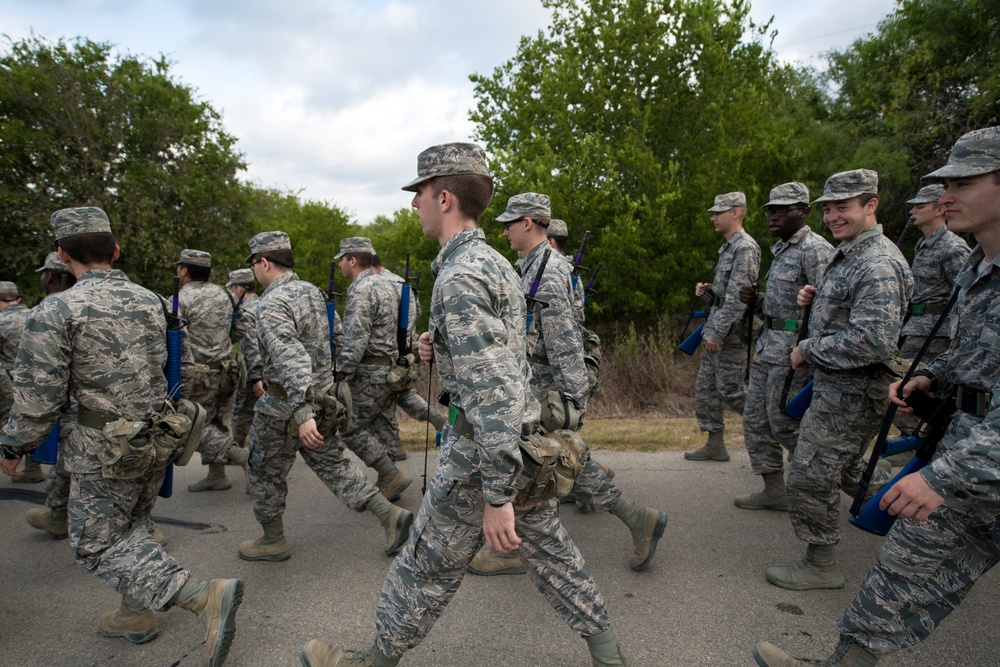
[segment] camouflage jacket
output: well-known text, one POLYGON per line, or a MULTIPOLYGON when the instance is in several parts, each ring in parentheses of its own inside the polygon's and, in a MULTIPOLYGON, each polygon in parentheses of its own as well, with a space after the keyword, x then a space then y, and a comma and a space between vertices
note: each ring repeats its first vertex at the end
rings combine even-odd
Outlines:
POLYGON ((947 498, 959 490, 958 498, 970 498, 990 503, 991 521, 996 517, 996 504, 1000 499, 1000 268, 996 262, 984 265, 984 253, 978 245, 972 252, 956 280, 961 290, 953 312, 950 349, 929 363, 928 368, 941 388, 951 390, 960 385, 976 390, 992 392, 992 400, 983 419, 960 411, 956 413, 948 432, 939 444, 936 457, 920 472, 933 488, 947 498))
MULTIPOLYGON (((911 304, 922 306, 944 306, 948 301, 954 287, 955 281, 970 251, 969 247, 961 237, 943 227, 934 232, 928 240, 921 238, 916 245, 912 266, 914 288, 911 304)), ((925 336, 929 334, 939 314, 912 314, 908 319, 902 330, 903 336, 925 336)), ((944 337, 949 329, 950 317, 938 334, 944 337)))
MULTIPOLYGON (((71 396, 82 408, 129 420, 142 420, 161 410, 167 394, 167 382, 163 371, 167 359, 166 320, 159 296, 128 280, 123 272, 112 269, 95 269, 83 274, 72 289, 48 297, 32 311, 27 321, 12 378, 13 382, 14 406, 0 438, 0 444, 10 444, 12 439, 32 448, 43 442, 71 396)), ((96 453, 104 440, 103 432, 94 428, 77 427, 61 442, 68 471, 79 474, 98 474, 102 468, 96 453)))
POLYGON ((747 308, 739 299, 739 289, 757 281, 760 262, 760 248, 750 235, 742 228, 720 247, 718 263, 713 282, 707 294, 721 302, 711 307, 703 332, 703 338, 720 343, 738 341, 739 321, 745 317, 747 308))
POLYGON ((190 347, 195 364, 219 364, 232 356, 233 352, 230 331, 232 322, 233 306, 230 296, 222 286, 202 281, 193 281, 182 286, 179 291, 179 315, 187 321, 184 333, 185 344, 190 347))
POLYGON ((344 344, 338 358, 338 374, 350 380, 365 356, 397 358, 398 354, 396 335, 398 313, 399 295, 393 283, 380 277, 369 268, 361 272, 352 282, 347 291, 344 313, 344 344))
POLYGON ((316 286, 301 280, 293 273, 275 278, 257 301, 257 332, 265 385, 277 385, 285 391, 286 399, 258 401, 258 410, 270 417, 285 419, 292 418, 300 425, 320 412, 314 398, 328 392, 333 382, 329 327, 324 295, 316 286))
POLYGON ((17 303, 9 306, 0 313, 0 364, 8 370, 12 369, 16 358, 24 324, 30 311, 23 303, 17 303))
POLYGON ((230 331, 230 340, 234 343, 239 343, 247 368, 247 380, 258 380, 262 378, 263 366, 260 354, 256 330, 256 310, 259 297, 255 294, 248 294, 238 305, 237 317, 230 331))
POLYGON ((809 324, 809 338, 799 344, 800 353, 816 368, 815 378, 816 388, 835 388, 846 393, 863 393, 868 389, 858 378, 874 376, 884 381, 882 364, 891 364, 896 354, 896 345, 905 308, 912 293, 912 277, 905 259, 893 243, 884 237, 881 225, 876 225, 848 242, 840 243, 824 271, 813 302, 809 324))
MULTIPOLYGON (((805 285, 816 285, 834 250, 829 242, 805 225, 786 241, 780 240, 771 247, 773 258, 766 277, 766 291, 761 294, 757 303, 760 315, 773 320, 797 320, 800 327, 804 310, 797 305, 797 293, 805 285)), ((756 344, 756 356, 767 363, 789 366, 790 362, 789 356, 798 336, 797 331, 777 329, 778 323, 769 326, 765 320, 765 326, 756 344)))
POLYGON ((431 299, 429 330, 442 386, 450 396, 452 409, 461 408, 472 427, 475 455, 466 458, 480 472, 485 502, 495 504, 505 503, 513 499, 513 483, 522 466, 519 447, 522 425, 533 427, 539 419, 540 407, 529 389, 530 372, 525 349, 525 302, 520 280, 506 259, 487 244, 481 228, 465 228, 447 241, 431 266, 436 278, 431 299))
POLYGON ((555 386, 538 386, 539 379, 532 375, 532 383, 537 398, 554 389, 576 400, 581 407, 585 406, 590 387, 584 360, 582 335, 574 316, 572 300, 573 295, 570 277, 571 265, 562 254, 551 248, 545 240, 528 252, 518 263, 524 295, 529 294, 543 256, 549 250, 550 256, 536 291, 531 327, 527 332, 527 347, 531 362, 549 366, 555 386))

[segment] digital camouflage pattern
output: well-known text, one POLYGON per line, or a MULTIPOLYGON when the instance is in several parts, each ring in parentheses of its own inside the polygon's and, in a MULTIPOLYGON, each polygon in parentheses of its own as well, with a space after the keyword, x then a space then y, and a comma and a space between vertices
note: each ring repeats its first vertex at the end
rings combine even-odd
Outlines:
MULTIPOLYGON (((459 587, 471 559, 483 544, 482 519, 484 502, 503 503, 514 497, 513 481, 521 466, 518 444, 523 423, 536 424, 539 408, 530 391, 524 339, 525 304, 519 279, 505 259, 488 245, 481 229, 469 227, 447 241, 431 267, 437 276, 431 301, 430 332, 442 384, 451 397, 452 405, 463 409, 474 433, 471 441, 446 426, 435 472, 407 543, 390 567, 375 611, 376 645, 386 656, 395 657, 420 644, 459 587)), ((522 541, 518 552, 530 576, 552 607, 578 634, 590 636, 609 628, 606 605, 580 554, 559 521, 556 501, 547 501, 528 511, 515 513, 516 530, 522 541)))
POLYGON ((35 271, 39 273, 47 270, 49 271, 69 273, 70 271, 67 265, 63 263, 57 251, 54 251, 47 254, 42 267, 41 267, 35 271))
POLYGON ((745 400, 745 378, 747 367, 746 340, 741 333, 741 323, 746 315, 747 307, 739 301, 739 289, 755 282, 759 273, 760 247, 742 227, 720 247, 718 264, 713 283, 705 294, 722 302, 711 307, 703 332, 704 339, 720 343, 722 348, 719 352, 711 353, 703 349, 695 388, 695 410, 699 428, 703 431, 714 432, 724 430, 723 408, 724 404, 739 413, 743 412, 745 400))
POLYGON ((249 262, 251 257, 255 254, 263 254, 269 251, 278 250, 292 250, 289 237, 285 232, 279 231, 271 231, 269 232, 262 232, 257 234, 249 240, 248 244, 251 255, 247 257, 246 261, 249 262))
POLYGON ((551 210, 550 199, 548 195, 530 192, 515 195, 510 197, 505 211, 495 219, 500 222, 506 222, 515 221, 525 217, 535 218, 551 218, 551 210))
POLYGON ((370 239, 366 237, 349 237, 341 240, 339 247, 339 252, 334 256, 334 260, 338 260, 346 254, 351 253, 360 253, 375 254, 370 239))
POLYGON ((58 210, 51 215, 50 221, 56 240, 82 234, 97 233, 112 233, 110 222, 108 216, 102 209, 95 207, 76 207, 58 210))
MULTIPOLYGON (((163 369, 166 362, 166 321, 160 300, 155 294, 129 281, 123 272, 111 269, 94 269, 81 276, 73 289, 49 296, 32 310, 26 322, 17 361, 12 375, 15 405, 3 432, 4 437, 34 447, 45 439, 67 402, 67 387, 72 388, 72 398, 89 410, 132 420, 142 420, 160 410, 167 395, 167 385, 163 369)), ((105 438, 99 430, 77 427, 63 444, 67 467, 74 474, 100 474, 101 465, 96 453, 105 438)))
POLYGON ((839 173, 829 177, 825 183, 823 195, 812 203, 819 203, 831 201, 841 201, 867 194, 877 195, 878 189, 878 173, 868 169, 858 169, 839 173))
POLYGON ((944 185, 940 183, 934 183, 923 187, 921 187, 913 199, 907 200, 907 204, 916 204, 936 202, 944 195, 945 189, 944 185))
POLYGON ((990 173, 1000 170, 1000 126, 996 126, 972 131, 962 136, 955 144, 945 166, 922 177, 922 180, 938 180, 946 178, 956 178, 966 176, 972 176, 990 173))
POLYGON ((182 396, 200 404, 206 411, 205 424, 199 447, 202 463, 225 462, 227 449, 234 443, 223 421, 232 392, 222 392, 222 376, 235 357, 230 335, 234 302, 224 287, 203 281, 191 281, 179 289, 179 316, 187 321, 184 332, 184 345, 191 350, 191 356, 182 358, 182 375, 192 380, 182 385, 182 396))
POLYGON ((721 194, 716 196, 712 207, 706 210, 709 212, 722 212, 727 211, 733 208, 746 208, 747 204, 745 194, 741 192, 730 192, 732 193, 721 194))
POLYGON ((395 409, 395 397, 388 383, 387 377, 398 356, 396 336, 399 305, 399 294, 394 283, 378 275, 370 267, 357 274, 347 291, 344 314, 344 344, 339 356, 337 366, 339 376, 347 380, 351 389, 353 411, 350 425, 342 433, 343 442, 369 466, 388 453, 389 442, 381 441, 377 434, 391 428, 391 423, 386 423, 386 413, 395 409))
MULTIPOLYGON (((969 247, 963 239, 943 226, 926 239, 922 237, 917 242, 911 269, 914 283, 911 306, 942 308, 949 300, 959 273, 970 252, 969 247)), ((903 328, 902 333, 904 337, 916 336, 927 337, 938 318, 938 314, 911 314, 903 328)), ((949 328, 947 320, 938 335, 947 336, 949 328)), ((904 354, 903 357, 912 358, 913 354, 904 354)))
POLYGON ((13 300, 19 298, 19 291, 16 284, 10 281, 0 281, 0 299, 9 300, 13 300))
POLYGON ((224 287, 231 287, 235 285, 255 285, 255 280, 252 269, 244 268, 229 271, 228 280, 224 287))
POLYGON ((13 391, 10 376, 7 370, 0 364, 0 425, 6 420, 13 402, 13 391))
POLYGON ((183 249, 180 254, 180 259, 174 264, 185 264, 207 268, 211 268, 211 254, 205 251, 193 249, 183 249))
MULTIPOLYGON (((839 507, 841 486, 855 487, 862 467, 862 457, 877 432, 888 403, 888 385, 896 378, 886 370, 895 366, 896 345, 905 308, 912 293, 912 277, 902 253, 882 233, 880 224, 839 245, 823 273, 812 306, 808 338, 797 346, 814 371, 814 398, 800 425, 800 433, 786 486, 792 523, 799 538, 812 544, 835 544, 839 539, 839 507)), ((872 486, 877 489, 888 478, 879 470, 872 486)))
POLYGON ((336 496, 353 509, 361 510, 377 492, 376 487, 345 457, 335 434, 330 434, 322 447, 312 451, 304 447, 298 437, 298 425, 312 418, 318 419, 323 415, 317 399, 329 393, 334 383, 329 336, 329 326, 323 293, 314 285, 304 282, 293 273, 277 277, 258 299, 256 315, 264 382, 271 392, 279 388, 285 399, 266 392, 257 402, 250 432, 249 478, 255 516, 260 523, 267 523, 283 516, 287 494, 287 475, 299 450, 308 465, 336 496))
POLYGON ((570 265, 559 252, 551 249, 547 241, 542 241, 517 262, 524 294, 529 295, 544 253, 551 252, 540 281, 532 308, 534 313, 526 341, 531 369, 530 389, 538 401, 544 401, 549 390, 555 390, 575 400, 584 413, 589 392, 589 383, 584 358, 582 337, 574 315, 570 274, 570 265))
POLYGON ((546 230, 547 234, 547 238, 560 237, 568 237, 568 227, 566 221, 559 219, 552 219, 546 230))
POLYGON ((769 196, 769 201, 761 207, 778 206, 789 206, 797 204, 808 205, 810 200, 808 187, 805 184, 797 182, 789 182, 777 186, 770 191, 769 196))
POLYGON ((423 151, 418 155, 417 164, 418 177, 402 187, 404 191, 417 192, 419 184, 436 177, 458 175, 475 175, 490 176, 486 161, 485 151, 478 145, 470 143, 455 142, 433 146, 423 151))
POLYGON ((30 311, 23 303, 16 303, 8 306, 0 313, 0 364, 9 371, 13 369, 24 325, 30 311))
MULTIPOLYGON (((230 338, 235 343, 239 343, 247 368, 247 386, 242 390, 237 388, 234 397, 231 418, 231 431, 233 441, 239 446, 243 446, 249 434, 257 398, 253 391, 252 384, 263 378, 263 366, 259 350, 256 328, 256 310, 258 298, 255 293, 248 293, 238 304, 238 312, 235 324, 232 328, 230 338)), ((237 280, 242 280, 242 276, 237 276, 237 280)))
MULTIPOLYGON (((780 239, 771 248, 773 258, 766 277, 766 289, 758 299, 756 307, 762 317, 771 319, 771 327, 766 324, 757 340, 743 416, 744 439, 754 473, 759 475, 783 470, 784 449, 794 450, 798 437, 799 423, 781 412, 781 398, 790 363, 789 356, 798 336, 797 331, 774 328, 781 321, 794 320, 802 325, 803 309, 797 305, 797 292, 807 284, 816 285, 833 251, 833 246, 805 225, 786 241, 780 239)), ((807 383, 812 371, 796 371, 788 396, 789 400, 807 383)), ((807 191, 803 193, 786 193, 790 196, 809 196, 807 191)), ((773 201, 777 188, 770 193, 773 201)))
POLYGON ((982 248, 976 247, 957 280, 962 289, 955 310, 950 348, 928 366, 939 386, 947 392, 959 385, 993 394, 985 419, 957 411, 930 464, 918 472, 945 501, 926 521, 898 519, 882 545, 876 561, 844 615, 836 623, 838 630, 877 655, 913 645, 925 639, 964 599, 978 578, 996 564, 1000 531, 1000 456, 1000 317, 1000 267, 985 263, 982 248))

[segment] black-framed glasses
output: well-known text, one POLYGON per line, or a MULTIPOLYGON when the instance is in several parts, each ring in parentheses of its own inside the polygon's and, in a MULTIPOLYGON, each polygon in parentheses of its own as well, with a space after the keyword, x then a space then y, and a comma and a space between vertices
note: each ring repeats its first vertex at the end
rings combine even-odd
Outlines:
POLYGON ((249 268, 253 269, 255 266, 266 259, 268 258, 264 257, 259 257, 249 263, 249 268))
POLYGON ((780 217, 786 215, 791 212, 797 210, 807 210, 806 207, 798 205, 793 205, 791 206, 772 206, 767 208, 767 215, 770 216, 772 215, 780 217))
POLYGON ((503 223, 503 231, 505 232, 509 231, 510 226, 519 222, 522 222, 526 217, 522 217, 517 219, 509 221, 503 223))

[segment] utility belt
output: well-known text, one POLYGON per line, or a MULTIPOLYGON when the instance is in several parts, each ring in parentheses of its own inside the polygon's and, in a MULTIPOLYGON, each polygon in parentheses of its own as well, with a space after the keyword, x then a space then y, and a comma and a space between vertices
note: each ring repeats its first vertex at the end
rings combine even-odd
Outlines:
POLYGON ((955 391, 955 404, 957 409, 961 411, 979 418, 985 418, 989 410, 992 399, 992 392, 977 390, 960 384, 955 391))
POLYGON ((908 308, 909 315, 939 315, 945 311, 947 307, 947 303, 931 304, 913 304, 911 303, 908 308))
MULTIPOLYGON (((335 381, 326 393, 315 395, 314 399, 321 412, 315 416, 317 423, 317 429, 324 437, 328 437, 350 422, 353 407, 352 398, 349 387, 346 381, 335 381)), ((272 383, 265 388, 265 393, 287 403, 287 392, 280 384, 272 383)), ((298 437, 298 426, 293 419, 289 419, 288 431, 293 437, 298 437)))
POLYGON ((903 376, 898 369, 890 366, 890 362, 873 364, 857 368, 845 369, 833 369, 821 367, 823 372, 834 377, 855 377, 867 379, 876 379, 888 375, 898 378, 903 376))
MULTIPOLYGON (((514 481, 515 497, 512 502, 515 510, 520 511, 529 510, 550 499, 564 497, 571 492, 576 480, 589 459, 589 447, 578 434, 569 429, 550 432, 537 432, 521 436, 519 442, 522 464, 522 469, 514 481)), ((455 432, 464 437, 472 439, 473 430, 462 409, 453 403, 449 407, 448 423, 455 432)))
POLYGON ((776 318, 769 316, 765 316, 764 319, 766 328, 771 330, 791 332, 798 332, 800 328, 800 323, 797 319, 789 318, 776 318))
POLYGON ((108 479, 129 480, 163 469, 173 461, 182 466, 189 461, 200 440, 205 420, 205 411, 199 404, 186 400, 173 401, 168 399, 160 410, 146 419, 140 420, 129 420, 110 414, 79 406, 77 416, 79 425, 101 431, 105 437, 96 453, 102 465, 102 476, 108 479))
POLYGON ((394 358, 388 356, 368 355, 364 355, 360 361, 360 364, 364 365, 379 366, 391 366, 395 365, 396 361, 394 358))

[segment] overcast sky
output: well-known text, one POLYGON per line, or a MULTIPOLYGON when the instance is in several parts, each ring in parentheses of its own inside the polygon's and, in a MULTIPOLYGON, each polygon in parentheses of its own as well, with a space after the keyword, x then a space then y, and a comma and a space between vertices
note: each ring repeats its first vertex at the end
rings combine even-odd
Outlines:
MULTIPOLYGON (((248 163, 247 179, 261 186, 293 191, 308 199, 336 203, 361 223, 409 204, 409 196, 398 188, 414 176, 417 152, 434 143, 470 139, 473 128, 467 116, 474 103, 469 73, 487 74, 515 54, 520 35, 533 35, 548 25, 549 13, 535 0, 0 0, 0 32, 14 40, 34 34, 53 40, 80 36, 117 45, 121 51, 154 57, 164 54, 173 64, 172 73, 221 113, 226 130, 237 138, 248 163)), ((896 6, 893 0, 755 0, 751 15, 760 23, 774 15, 775 47, 781 59, 821 67, 824 54, 876 29, 876 23, 896 6)))

